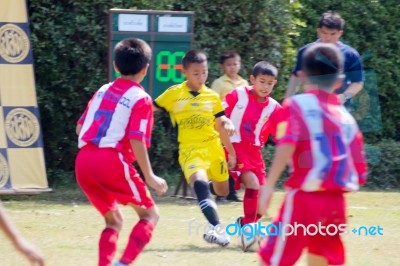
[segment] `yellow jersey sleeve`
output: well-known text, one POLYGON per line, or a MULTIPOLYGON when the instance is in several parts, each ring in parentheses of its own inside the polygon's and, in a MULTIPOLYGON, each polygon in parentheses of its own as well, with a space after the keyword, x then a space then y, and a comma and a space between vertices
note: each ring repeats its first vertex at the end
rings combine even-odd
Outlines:
POLYGON ((219 114, 225 110, 222 104, 222 102, 220 98, 219 99, 219 95, 216 95, 215 100, 215 102, 213 112, 214 116, 218 114, 219 114))
POLYGON ((173 91, 176 86, 176 85, 169 88, 156 98, 154 101, 157 106, 162 108, 166 110, 167 112, 171 112, 173 109, 173 103, 174 103, 173 99, 174 95, 173 91))

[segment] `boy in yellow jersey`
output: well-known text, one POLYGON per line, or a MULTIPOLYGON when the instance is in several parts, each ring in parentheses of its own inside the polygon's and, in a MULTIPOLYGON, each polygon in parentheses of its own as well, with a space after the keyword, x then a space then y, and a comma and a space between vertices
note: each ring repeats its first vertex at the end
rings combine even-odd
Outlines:
POLYGON ((181 167, 187 181, 193 188, 196 194, 200 208, 210 224, 210 230, 202 236, 207 242, 217 244, 221 246, 226 246, 231 242, 223 229, 219 227, 220 223, 215 202, 210 198, 210 187, 218 195, 225 196, 229 193, 228 178, 228 172, 226 160, 221 142, 226 146, 228 153, 228 163, 230 170, 236 165, 236 155, 233 147, 228 140, 228 136, 234 134, 234 128, 232 123, 225 115, 223 106, 218 94, 205 86, 208 74, 207 56, 202 52, 197 50, 191 50, 183 57, 183 73, 187 78, 186 82, 170 87, 154 101, 155 107, 165 110, 170 114, 172 122, 178 126, 179 160, 181 167), (209 185, 208 180, 213 181, 209 185))

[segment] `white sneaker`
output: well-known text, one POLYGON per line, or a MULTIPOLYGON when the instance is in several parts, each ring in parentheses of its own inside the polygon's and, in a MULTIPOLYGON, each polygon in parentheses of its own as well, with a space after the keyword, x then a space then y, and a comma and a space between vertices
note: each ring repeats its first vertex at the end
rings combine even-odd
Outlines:
POLYGON ((227 235, 225 231, 219 233, 213 228, 203 235, 203 237, 206 242, 213 244, 217 244, 223 247, 224 247, 230 244, 230 239, 228 235, 227 235))

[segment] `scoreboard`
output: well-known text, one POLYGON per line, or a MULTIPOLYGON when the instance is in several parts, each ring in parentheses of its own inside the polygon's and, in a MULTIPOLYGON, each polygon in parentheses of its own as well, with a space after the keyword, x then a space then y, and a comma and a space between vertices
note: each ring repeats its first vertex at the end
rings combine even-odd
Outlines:
POLYGON ((121 9, 111 9, 109 13, 108 72, 108 80, 112 81, 120 75, 114 71, 113 64, 113 51, 116 44, 123 39, 128 38, 138 38, 142 39, 148 43, 152 49, 153 53, 152 59, 147 75, 141 84, 152 97, 155 98, 172 85, 183 82, 185 78, 181 71, 182 67, 182 59, 187 51, 191 49, 194 35, 193 31, 194 25, 194 13, 189 11, 152 11, 121 9))

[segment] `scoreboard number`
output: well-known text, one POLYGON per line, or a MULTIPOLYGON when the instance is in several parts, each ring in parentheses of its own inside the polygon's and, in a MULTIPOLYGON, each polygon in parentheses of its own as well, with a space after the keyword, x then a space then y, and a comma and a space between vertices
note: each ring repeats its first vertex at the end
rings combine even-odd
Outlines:
POLYGON ((158 81, 163 82, 170 82, 179 83, 184 82, 185 78, 181 71, 183 65, 180 63, 185 54, 183 51, 169 52, 171 51, 160 51, 156 57, 156 70, 155 77, 158 81))

